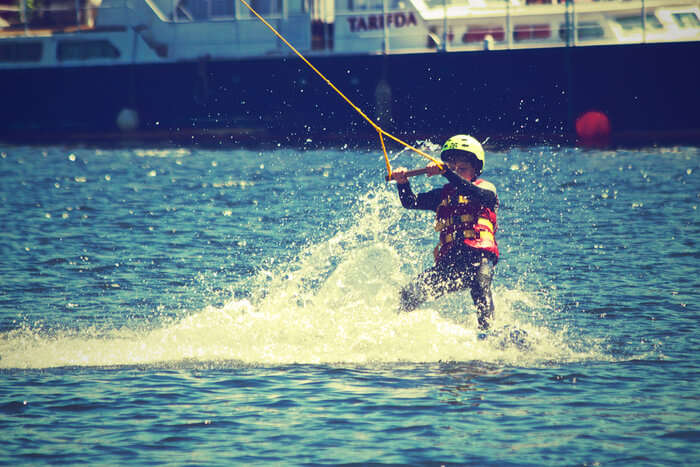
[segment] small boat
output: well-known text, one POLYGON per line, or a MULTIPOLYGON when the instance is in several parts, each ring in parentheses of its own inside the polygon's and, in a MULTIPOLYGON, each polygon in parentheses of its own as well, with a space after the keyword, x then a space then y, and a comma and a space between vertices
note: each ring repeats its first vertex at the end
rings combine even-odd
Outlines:
MULTIPOLYGON (((251 6, 375 122, 387 131, 413 140, 466 132, 505 142, 573 142, 584 139, 628 143, 700 141, 700 0, 617 0, 553 2, 549 0, 254 0, 251 6)), ((3 88, 0 139, 31 142, 55 140, 116 141, 133 139, 222 144, 243 142, 376 141, 376 132, 239 0, 0 0, 0 82, 3 88)))

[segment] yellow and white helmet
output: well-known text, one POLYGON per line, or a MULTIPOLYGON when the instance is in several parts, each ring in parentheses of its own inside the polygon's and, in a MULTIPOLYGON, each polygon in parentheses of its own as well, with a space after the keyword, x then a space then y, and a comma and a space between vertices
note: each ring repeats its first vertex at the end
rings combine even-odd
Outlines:
POLYGON ((443 145, 440 156, 442 161, 447 162, 458 156, 467 156, 475 159, 475 167, 477 176, 482 172, 485 164, 485 155, 484 150, 480 142, 475 138, 469 135, 456 135, 449 138, 443 145))

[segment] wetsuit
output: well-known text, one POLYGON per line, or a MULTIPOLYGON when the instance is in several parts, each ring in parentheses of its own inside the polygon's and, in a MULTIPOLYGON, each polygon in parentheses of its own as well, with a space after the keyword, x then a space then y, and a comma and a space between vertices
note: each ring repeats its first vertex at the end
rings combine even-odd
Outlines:
POLYGON ((469 233, 476 231, 476 239, 466 240, 464 236, 452 239, 447 249, 442 241, 443 235, 441 231, 441 242, 436 249, 436 265, 423 272, 401 290, 400 297, 402 310, 411 311, 427 300, 433 300, 447 293, 469 288, 478 313, 478 321, 480 329, 487 329, 493 315, 494 307, 491 290, 491 283, 495 265, 498 259, 498 250, 493 236, 496 227, 495 216, 498 205, 498 200, 494 186, 486 182, 482 184, 488 187, 483 189, 477 185, 483 180, 478 180, 473 183, 466 181, 447 168, 443 174, 449 182, 445 187, 414 195, 408 182, 397 186, 403 208, 435 211, 440 216, 438 209, 450 202, 449 193, 455 198, 461 199, 464 207, 469 205, 471 212, 477 213, 471 220, 469 233), (490 245, 482 245, 478 238, 482 216, 489 216, 491 221, 484 220, 483 224, 491 224, 490 238, 490 245))

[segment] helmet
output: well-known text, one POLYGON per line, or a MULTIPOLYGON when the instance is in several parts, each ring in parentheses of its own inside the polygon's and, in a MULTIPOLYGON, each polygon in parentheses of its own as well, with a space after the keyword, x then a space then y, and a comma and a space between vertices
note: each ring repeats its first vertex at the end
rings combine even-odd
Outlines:
POLYGON ((442 161, 447 162, 458 156, 467 157, 474 159, 474 164, 477 176, 481 173, 484 167, 485 159, 485 154, 482 146, 480 142, 470 135, 456 135, 448 139, 443 145, 440 156, 442 161))

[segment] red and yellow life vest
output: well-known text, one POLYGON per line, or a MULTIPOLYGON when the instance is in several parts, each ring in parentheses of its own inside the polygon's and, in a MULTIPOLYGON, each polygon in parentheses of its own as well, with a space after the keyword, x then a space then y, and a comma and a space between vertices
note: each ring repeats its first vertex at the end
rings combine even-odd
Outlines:
MULTIPOLYGON (((471 201, 468 197, 457 194, 454 185, 448 184, 443 187, 442 194, 442 201, 436 211, 436 219, 435 230, 439 232, 439 242, 434 251, 436 263, 455 245, 460 241, 472 248, 487 251, 493 254, 497 260, 499 253, 495 237, 495 233, 497 229, 497 220, 496 211, 471 201)), ((485 182, 481 179, 477 179, 474 184, 479 185, 485 182)))

